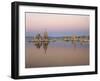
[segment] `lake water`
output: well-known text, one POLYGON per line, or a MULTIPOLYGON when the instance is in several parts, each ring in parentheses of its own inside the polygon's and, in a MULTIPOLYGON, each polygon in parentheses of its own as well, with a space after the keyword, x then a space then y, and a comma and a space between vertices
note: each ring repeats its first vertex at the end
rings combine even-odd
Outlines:
POLYGON ((33 39, 30 37, 26 37, 25 40, 25 67, 27 68, 31 68, 46 67, 67 66, 76 66, 89 65, 89 44, 88 42, 82 43, 78 41, 63 41, 61 38, 56 41, 52 42, 39 43, 37 44, 33 42, 29 42, 33 39))

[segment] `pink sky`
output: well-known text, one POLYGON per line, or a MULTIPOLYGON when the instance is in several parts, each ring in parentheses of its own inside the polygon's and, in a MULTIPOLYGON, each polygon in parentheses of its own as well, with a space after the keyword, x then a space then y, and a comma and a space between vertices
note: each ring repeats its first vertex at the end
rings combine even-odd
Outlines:
POLYGON ((26 31, 31 31, 38 32, 46 30, 45 29, 49 31, 59 31, 57 32, 63 31, 67 31, 65 30, 70 31, 78 31, 85 30, 89 30, 89 16, 75 15, 61 15, 51 14, 47 14, 33 13, 26 13, 26 31))

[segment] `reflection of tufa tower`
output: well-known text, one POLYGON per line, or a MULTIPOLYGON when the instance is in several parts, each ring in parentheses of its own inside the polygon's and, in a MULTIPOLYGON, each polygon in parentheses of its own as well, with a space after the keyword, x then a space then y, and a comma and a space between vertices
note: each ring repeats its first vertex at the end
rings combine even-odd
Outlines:
POLYGON ((48 47, 48 43, 50 42, 43 42, 43 47, 46 54, 46 52, 48 47))

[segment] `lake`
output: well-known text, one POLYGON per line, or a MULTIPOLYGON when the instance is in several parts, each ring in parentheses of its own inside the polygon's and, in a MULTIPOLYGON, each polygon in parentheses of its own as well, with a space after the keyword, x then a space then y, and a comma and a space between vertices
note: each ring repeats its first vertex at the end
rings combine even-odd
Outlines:
POLYGON ((46 67, 67 66, 76 66, 89 65, 89 42, 86 42, 82 43, 78 41, 65 41, 61 39, 63 38, 50 38, 50 40, 56 40, 58 41, 45 42, 37 43, 31 42, 32 38, 33 37, 25 37, 25 67, 28 68, 33 68, 46 67))

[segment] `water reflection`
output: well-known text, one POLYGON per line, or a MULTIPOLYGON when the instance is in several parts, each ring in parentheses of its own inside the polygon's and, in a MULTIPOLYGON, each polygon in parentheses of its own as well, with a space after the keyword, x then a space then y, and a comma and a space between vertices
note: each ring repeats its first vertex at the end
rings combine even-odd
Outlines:
POLYGON ((42 46, 42 42, 34 42, 34 44, 38 49, 42 46))
POLYGON ((32 42, 37 49, 43 48, 45 52, 45 54, 48 48, 48 46, 59 47, 63 45, 66 47, 70 46, 69 45, 74 48, 80 47, 84 47, 89 46, 89 41, 74 41, 76 40, 69 41, 59 40, 55 39, 57 40, 54 39, 56 41, 52 41, 53 39, 52 40, 46 41, 31 41, 31 44, 32 42))
POLYGON ((43 46, 45 53, 46 53, 48 46, 49 42, 43 42, 43 46))
POLYGON ((43 48, 46 54, 46 52, 48 47, 49 41, 32 41, 32 42, 37 49, 39 49, 43 47, 43 48))
POLYGON ((67 47, 69 44, 69 48, 71 46, 75 48, 78 47, 84 47, 88 45, 89 47, 88 43, 89 45, 89 36, 85 36, 84 34, 84 36, 80 36, 74 35, 70 36, 56 37, 50 37, 49 38, 48 33, 46 30, 42 35, 39 33, 34 36, 29 40, 30 37, 28 37, 28 40, 32 42, 37 49, 43 48, 45 52, 46 53, 48 46, 60 47, 63 46, 67 47))

